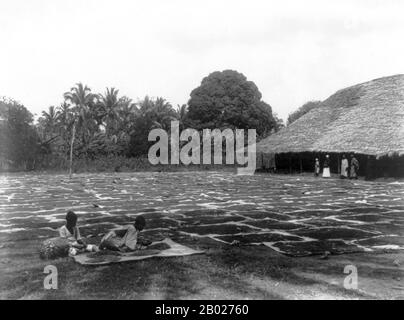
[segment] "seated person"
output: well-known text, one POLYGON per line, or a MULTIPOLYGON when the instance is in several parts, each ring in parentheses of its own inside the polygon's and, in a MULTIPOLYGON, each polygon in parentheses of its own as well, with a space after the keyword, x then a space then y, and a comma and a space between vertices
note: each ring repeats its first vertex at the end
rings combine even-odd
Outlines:
POLYGON ((133 251, 141 248, 141 244, 138 243, 138 236, 139 232, 145 228, 146 224, 145 218, 142 216, 137 216, 133 225, 128 225, 120 229, 114 230, 111 231, 102 238, 100 245, 100 249, 106 249, 116 251, 123 251, 121 252, 129 251, 133 251))
POLYGON ((98 251, 98 247, 91 245, 87 245, 85 241, 81 236, 77 223, 78 218, 76 214, 72 211, 68 211, 66 215, 66 224, 59 229, 59 234, 61 238, 68 239, 71 248, 74 248, 78 250, 72 250, 70 251, 76 253, 79 251, 98 251))

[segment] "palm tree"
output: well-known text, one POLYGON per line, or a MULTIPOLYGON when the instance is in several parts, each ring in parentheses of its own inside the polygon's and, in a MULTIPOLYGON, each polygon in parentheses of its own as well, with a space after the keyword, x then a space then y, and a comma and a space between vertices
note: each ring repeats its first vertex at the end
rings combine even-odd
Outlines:
POLYGON ((71 178, 72 172, 73 147, 74 143, 76 130, 77 128, 82 130, 83 135, 82 138, 85 145, 85 136, 88 131, 91 130, 90 125, 92 120, 91 115, 91 106, 93 106, 95 100, 98 96, 91 93, 91 89, 81 83, 77 83, 75 87, 72 87, 70 91, 65 93, 64 96, 65 100, 71 102, 75 107, 74 113, 76 114, 72 128, 72 135, 70 147, 70 162, 69 175, 71 178))
POLYGON ((63 102, 58 108, 58 120, 63 129, 67 130, 72 124, 73 120, 73 115, 72 110, 70 104, 63 102))
POLYGON ((57 124, 58 119, 60 114, 58 110, 53 106, 49 106, 48 111, 43 111, 42 113, 43 123, 45 131, 45 137, 49 136, 53 137, 56 130, 57 124))
POLYGON ((160 97, 156 99, 155 104, 154 110, 156 115, 156 121, 164 130, 169 131, 171 127, 171 121, 175 121, 177 120, 177 116, 176 112, 170 103, 168 102, 163 98, 160 97))
POLYGON ((151 111, 154 107, 154 103, 152 99, 150 97, 146 95, 144 99, 138 102, 139 110, 140 114, 145 115, 151 111))
POLYGON ((104 95, 100 95, 99 105, 100 105, 102 117, 105 122, 106 132, 107 136, 114 135, 117 133, 118 128, 119 114, 119 110, 120 100, 118 97, 119 90, 117 90, 114 88, 106 88, 106 91, 104 95))
POLYGON ((161 128, 167 131, 169 131, 171 125, 171 121, 177 120, 176 113, 171 104, 163 98, 159 97, 154 100, 146 96, 143 101, 139 101, 140 109, 140 113, 144 116, 150 118, 153 122, 153 128, 161 128))
POLYGON ((57 120, 58 120, 59 131, 61 136, 64 142, 63 153, 65 153, 67 149, 69 149, 69 134, 72 130, 72 127, 74 123, 74 115, 70 105, 66 102, 63 102, 58 108, 59 115, 57 120))
POLYGON ((86 124, 89 119, 91 115, 91 109, 94 105, 94 101, 98 98, 98 95, 91 93, 91 89, 89 87, 85 86, 81 83, 76 84, 76 87, 71 88, 70 92, 66 92, 64 95, 65 100, 71 102, 75 107, 74 111, 78 114, 76 120, 79 127, 86 124))
POLYGON ((183 130, 185 125, 186 118, 187 112, 187 108, 188 108, 186 104, 182 104, 184 105, 177 105, 177 108, 176 112, 177 118, 179 122, 180 128, 180 130, 183 130))
POLYGON ((140 112, 136 104, 132 102, 131 98, 124 96, 120 98, 119 103, 118 113, 119 119, 119 127, 120 131, 119 138, 124 142, 128 142, 133 129, 133 125, 137 116, 141 113, 140 112))
POLYGON ((119 110, 118 108, 119 117, 120 121, 125 123, 134 120, 134 116, 135 117, 141 112, 135 102, 134 104, 131 99, 125 96, 124 96, 120 99, 119 104, 119 110))

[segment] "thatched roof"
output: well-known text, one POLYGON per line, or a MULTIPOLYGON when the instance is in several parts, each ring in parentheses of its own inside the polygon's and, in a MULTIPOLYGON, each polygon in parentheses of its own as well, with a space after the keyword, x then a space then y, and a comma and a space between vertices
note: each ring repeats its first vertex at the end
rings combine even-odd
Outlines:
POLYGON ((396 75, 373 80, 340 90, 321 103, 319 107, 312 110, 287 127, 275 134, 257 143, 257 152, 276 153, 323 152, 356 153, 379 156, 396 154, 404 155, 404 75, 396 75))

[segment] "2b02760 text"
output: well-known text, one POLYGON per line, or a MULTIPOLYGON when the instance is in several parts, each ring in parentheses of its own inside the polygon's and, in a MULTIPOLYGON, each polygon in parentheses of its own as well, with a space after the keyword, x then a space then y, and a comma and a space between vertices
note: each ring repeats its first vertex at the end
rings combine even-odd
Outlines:
POLYGON ((221 305, 213 305, 207 304, 209 305, 200 305, 199 308, 199 314, 202 315, 247 315, 248 313, 248 305, 230 305, 232 304, 226 305, 227 304, 221 305))

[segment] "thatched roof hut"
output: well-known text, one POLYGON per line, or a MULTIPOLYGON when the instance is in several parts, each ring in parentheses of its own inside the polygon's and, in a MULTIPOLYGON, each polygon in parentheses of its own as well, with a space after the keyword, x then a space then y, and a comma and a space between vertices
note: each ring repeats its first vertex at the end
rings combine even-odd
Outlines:
POLYGON ((387 155, 404 155, 404 75, 396 75, 373 80, 340 90, 321 103, 319 107, 312 110, 281 131, 257 143, 257 152, 270 153, 293 153, 314 152, 337 153, 354 153, 379 157, 387 155))

